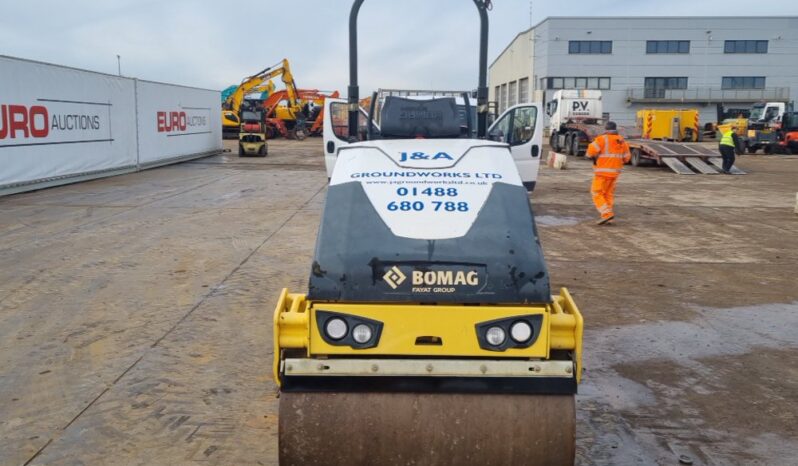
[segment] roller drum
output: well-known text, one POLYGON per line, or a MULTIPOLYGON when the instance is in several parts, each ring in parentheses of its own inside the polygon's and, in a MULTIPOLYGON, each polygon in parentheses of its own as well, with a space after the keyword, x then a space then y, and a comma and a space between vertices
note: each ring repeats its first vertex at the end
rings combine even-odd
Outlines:
POLYGON ((573 465, 575 453, 575 404, 573 395, 438 394, 386 393, 303 393, 283 392, 280 397, 279 416, 279 457, 281 466, 432 465, 530 465, 573 465))

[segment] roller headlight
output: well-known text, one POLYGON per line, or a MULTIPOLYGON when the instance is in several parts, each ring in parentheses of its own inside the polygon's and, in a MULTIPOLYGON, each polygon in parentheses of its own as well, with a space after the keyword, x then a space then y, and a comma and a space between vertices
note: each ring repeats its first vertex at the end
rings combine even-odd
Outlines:
POLYGON ((513 340, 518 343, 525 343, 531 338, 533 334, 533 330, 530 324, 524 321, 516 321, 510 328, 510 335, 513 340))
POLYGON ((340 318, 330 318, 326 323, 325 328, 325 332, 329 338, 335 340, 339 340, 346 336, 348 330, 348 326, 344 320, 340 318))
POLYGON ((540 335, 543 324, 544 314, 536 314, 509 316, 488 321, 480 322, 475 324, 476 338, 481 349, 489 351, 500 352, 515 349, 521 349, 528 348, 534 345, 540 335))
POLYGON ((319 309, 315 311, 316 324, 319 334, 326 344, 334 346, 346 346, 356 350, 373 348, 378 346, 384 326, 383 322, 356 315, 319 309))
POLYGON ((372 330, 368 325, 362 324, 357 324, 353 329, 352 333, 352 337, 358 344, 363 344, 371 340, 373 334, 372 330))
POLYGON ((494 346, 498 346, 502 344, 506 340, 506 335, 505 331, 501 328, 497 326, 493 326, 488 329, 485 336, 487 342, 494 346))

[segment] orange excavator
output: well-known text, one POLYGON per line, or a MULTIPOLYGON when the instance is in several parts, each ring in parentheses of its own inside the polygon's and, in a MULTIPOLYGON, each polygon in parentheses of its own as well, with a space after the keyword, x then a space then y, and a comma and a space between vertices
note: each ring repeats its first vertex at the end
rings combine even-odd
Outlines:
POLYGON ((289 91, 283 90, 271 93, 262 103, 267 124, 267 137, 272 138, 278 135, 288 138, 301 140, 310 135, 321 135, 323 127, 323 114, 324 102, 326 98, 335 98, 339 97, 338 91, 328 93, 313 89, 294 89, 294 99, 289 91))

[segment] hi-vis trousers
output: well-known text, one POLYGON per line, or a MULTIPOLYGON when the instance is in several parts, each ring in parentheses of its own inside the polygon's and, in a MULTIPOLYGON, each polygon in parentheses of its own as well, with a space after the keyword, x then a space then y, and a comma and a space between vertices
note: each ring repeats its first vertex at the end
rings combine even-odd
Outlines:
POLYGON ((594 175, 591 187, 591 192, 593 201, 602 218, 608 218, 614 216, 613 209, 615 186, 616 188, 617 177, 609 177, 597 175, 594 175))

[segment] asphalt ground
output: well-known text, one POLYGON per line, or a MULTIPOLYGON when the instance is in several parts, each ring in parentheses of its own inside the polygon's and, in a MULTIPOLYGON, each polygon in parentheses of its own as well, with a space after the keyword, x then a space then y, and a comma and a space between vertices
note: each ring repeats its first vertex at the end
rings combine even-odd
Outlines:
MULTIPOLYGON (((231 153, 132 174, 0 198, 0 465, 277 464, 277 398, 271 374, 272 348, 271 316, 280 289, 305 290, 326 184, 320 138, 303 141, 271 140, 268 158, 243 158, 231 153)), ((737 165, 750 173, 744 176, 705 175, 681 176, 659 167, 629 167, 619 180, 615 225, 598 228, 589 193, 591 170, 587 160, 570 158, 567 170, 543 168, 532 201, 554 288, 569 287, 585 317, 585 372, 577 402, 578 464, 678 464, 680 455, 693 464, 794 464, 798 440, 798 215, 793 212, 798 188, 798 156, 741 156, 737 165)))

